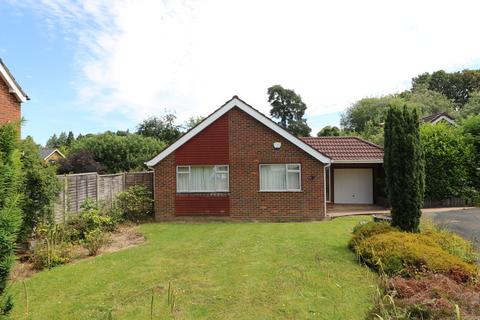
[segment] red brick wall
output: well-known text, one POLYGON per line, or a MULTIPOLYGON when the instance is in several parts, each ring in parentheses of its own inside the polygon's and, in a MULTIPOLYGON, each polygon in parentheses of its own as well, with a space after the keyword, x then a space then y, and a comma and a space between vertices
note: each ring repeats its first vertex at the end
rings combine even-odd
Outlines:
MULTIPOLYGON (((230 189, 229 193, 230 219, 237 220, 290 221, 318 220, 325 217, 324 202, 323 166, 320 162, 237 108, 233 108, 228 114, 229 159, 230 169, 230 189), (259 165, 263 163, 300 163, 302 167, 301 179, 302 183, 302 192, 259 192, 259 165), (273 148, 273 142, 281 142, 282 146, 278 151, 273 148)), ((172 154, 155 166, 155 203, 156 219, 161 220, 174 219, 176 215, 175 210, 176 186, 175 156, 172 154)), ((177 212, 177 216, 183 213, 177 212)))
POLYGON ((15 121, 19 121, 21 116, 21 110, 20 103, 12 93, 10 93, 8 87, 1 77, 0 79, 0 125, 9 122, 15 121))

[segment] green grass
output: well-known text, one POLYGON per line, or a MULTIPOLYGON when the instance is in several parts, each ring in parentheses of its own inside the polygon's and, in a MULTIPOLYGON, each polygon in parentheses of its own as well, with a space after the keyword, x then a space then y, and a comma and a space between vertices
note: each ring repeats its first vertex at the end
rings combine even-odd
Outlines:
POLYGON ((39 273, 26 281, 29 315, 26 315, 26 300, 22 283, 15 283, 12 287, 15 305, 13 319, 108 319, 108 312, 112 309, 112 319, 150 319, 150 307, 153 287, 157 287, 153 295, 153 319, 361 319, 371 304, 376 278, 369 270, 358 265, 354 255, 346 248, 352 227, 364 218, 338 218, 330 222, 269 224, 265 223, 151 224, 141 226, 141 230, 147 238, 147 242, 138 247, 85 260, 39 273), (172 314, 166 300, 169 281, 175 295, 175 309, 172 314))

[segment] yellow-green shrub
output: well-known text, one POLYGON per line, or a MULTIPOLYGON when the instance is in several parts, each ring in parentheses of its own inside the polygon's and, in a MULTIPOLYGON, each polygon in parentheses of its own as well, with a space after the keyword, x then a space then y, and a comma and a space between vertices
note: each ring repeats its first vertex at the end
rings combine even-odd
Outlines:
POLYGON ((354 249, 360 242, 369 237, 377 234, 381 234, 393 231, 397 231, 399 230, 393 227, 388 223, 386 222, 367 222, 369 223, 360 224, 354 227, 353 231, 353 235, 349 243, 349 248, 354 249))
POLYGON ((448 252, 458 257, 464 261, 470 263, 474 263, 478 261, 478 255, 476 252, 472 243, 453 233, 447 230, 439 228, 432 223, 427 222, 421 225, 422 235, 428 237, 435 243, 448 252))
POLYGON ((429 271, 439 273, 448 273, 453 270, 458 270, 473 278, 478 272, 476 265, 467 263, 458 257, 446 251, 430 237, 425 235, 419 234, 395 231, 374 235, 363 240, 356 244, 355 251, 367 265, 379 271, 383 271, 390 275, 399 274, 408 276, 418 271, 429 271))

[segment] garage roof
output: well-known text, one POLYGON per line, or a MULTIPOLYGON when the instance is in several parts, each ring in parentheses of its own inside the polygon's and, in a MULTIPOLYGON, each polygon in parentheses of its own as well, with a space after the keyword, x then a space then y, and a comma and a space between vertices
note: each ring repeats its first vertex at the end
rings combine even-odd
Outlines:
POLYGON ((370 142, 357 137, 347 136, 331 136, 326 137, 301 137, 302 140, 317 150, 332 159, 332 163, 383 163, 383 158, 384 154, 383 149, 379 146, 370 142))

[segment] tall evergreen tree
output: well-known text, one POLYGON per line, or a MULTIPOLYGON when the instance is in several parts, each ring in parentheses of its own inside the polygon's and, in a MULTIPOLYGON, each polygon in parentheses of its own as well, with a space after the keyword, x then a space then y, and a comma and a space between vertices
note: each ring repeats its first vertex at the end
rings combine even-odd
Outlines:
POLYGON ((22 219, 22 213, 20 208, 21 200, 21 189, 22 183, 21 174, 20 153, 17 148, 19 139, 18 134, 18 126, 15 124, 8 124, 0 128, 0 318, 8 314, 12 307, 12 299, 6 292, 7 282, 11 267, 14 261, 14 251, 16 242, 22 219))
POLYGON ((425 177, 424 158, 420 142, 419 122, 417 113, 415 109, 409 110, 405 104, 402 110, 396 107, 390 107, 387 114, 384 133, 385 137, 384 164, 386 176, 386 182, 388 197, 392 208, 391 212, 392 216, 392 225, 396 226, 405 231, 416 232, 419 230, 419 225, 424 194, 425 184, 425 177))

